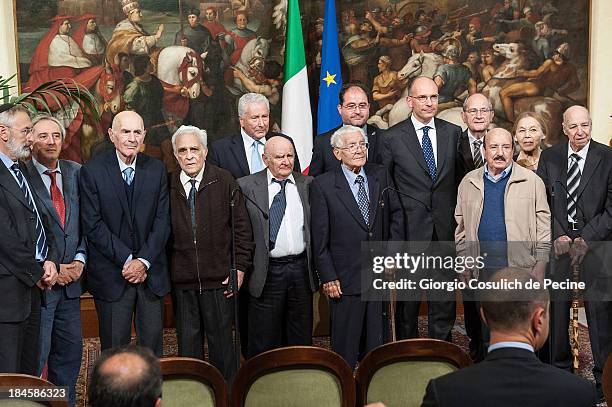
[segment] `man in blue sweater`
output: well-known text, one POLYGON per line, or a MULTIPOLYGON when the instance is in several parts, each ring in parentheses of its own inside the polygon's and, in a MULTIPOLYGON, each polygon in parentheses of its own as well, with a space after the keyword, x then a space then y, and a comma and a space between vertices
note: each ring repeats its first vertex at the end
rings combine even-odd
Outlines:
MULTIPOLYGON (((513 163, 513 145, 511 133, 501 128, 497 128, 490 131, 485 135, 484 144, 485 165, 468 173, 459 185, 455 217, 457 224, 455 235, 458 256, 484 256, 485 271, 480 273, 480 279, 485 279, 491 276, 495 271, 508 266, 528 270, 540 281, 543 279, 550 248, 550 213, 544 184, 538 176, 533 172, 513 163)), ((484 332, 484 342, 488 342, 488 333, 484 332)), ((476 276, 466 275, 466 279, 476 276)))

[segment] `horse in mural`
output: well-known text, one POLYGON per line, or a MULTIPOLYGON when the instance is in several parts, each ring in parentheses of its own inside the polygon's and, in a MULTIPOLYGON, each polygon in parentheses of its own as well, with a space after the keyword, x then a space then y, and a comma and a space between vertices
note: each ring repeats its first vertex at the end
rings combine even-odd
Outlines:
MULTIPOLYGON (((258 37, 249 41, 242 50, 241 55, 239 59, 233 67, 252 77, 259 75, 263 76, 262 70, 265 64, 265 61, 270 52, 270 41, 262 37, 258 37)), ((233 78, 233 76, 230 84, 226 86, 229 92, 237 98, 248 92, 239 78, 233 78)))

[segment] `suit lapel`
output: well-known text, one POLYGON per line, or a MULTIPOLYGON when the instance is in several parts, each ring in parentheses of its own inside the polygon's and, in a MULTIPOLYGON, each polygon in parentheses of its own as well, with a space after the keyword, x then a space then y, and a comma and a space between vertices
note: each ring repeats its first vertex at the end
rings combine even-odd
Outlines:
POLYGON ((244 145, 241 134, 239 134, 233 138, 230 146, 231 151, 234 156, 236 161, 240 167, 240 168, 244 174, 249 175, 250 171, 248 164, 245 148, 244 150, 244 145))
POLYGON ((376 174, 366 164, 365 170, 367 178, 368 183, 369 195, 369 210, 370 230, 375 223, 378 211, 380 188, 381 183, 376 174))
POLYGON ((367 231, 368 227, 367 226, 352 192, 348 184, 348 182, 342 171, 341 167, 336 168, 336 176, 335 185, 338 197, 353 217, 362 228, 367 231))
POLYGON ((125 190, 124 181, 119 167, 118 160, 115 150, 110 151, 107 157, 107 162, 106 169, 120 204, 131 226, 133 227, 133 223, 132 218, 127 200, 127 195, 125 190))
POLYGON ((296 185, 301 202, 303 208, 305 224, 309 224, 309 219, 307 207, 308 203, 308 199, 305 182, 304 181, 304 177, 298 173, 293 173, 296 185))
POLYGON ((29 211, 30 207, 27 201, 16 180, 13 176, 10 170, 2 163, 0 163, 0 186, 3 187, 17 199, 18 199, 29 211))
MULTIPOLYGON (((258 206, 262 209, 266 216, 269 216, 269 203, 268 194, 267 175, 267 171, 263 170, 256 174, 254 178, 254 182, 255 186, 253 190, 254 190, 255 195, 254 199, 258 206)), ((269 250, 269 220, 262 217, 263 225, 264 236, 264 240, 266 244, 267 249, 269 250)))
POLYGON ((595 170, 599 164, 601 160, 601 152, 598 145, 592 140, 585 161, 584 170, 581 176, 580 183, 576 195, 576 199, 579 200, 587 185, 593 177, 595 170))
POLYGON ((437 183, 442 179, 442 171, 444 167, 446 157, 448 148, 448 136, 445 131, 445 127, 446 127, 444 123, 434 118, 434 122, 436 127, 437 151, 437 163, 436 167, 437 175, 437 183))
POLYGON ((411 120, 409 117, 406 121, 406 125, 402 128, 405 134, 402 138, 407 147, 409 151, 414 157, 416 161, 423 169, 429 175, 429 170, 424 157, 422 148, 411 120))
MULTIPOLYGON (((57 212, 53 204, 50 194, 45 185, 42 179, 43 175, 39 174, 39 173, 32 160, 31 160, 26 164, 29 175, 30 187, 38 197, 40 202, 45 206, 52 219, 61 227, 61 223, 57 212)), ((62 173, 62 179, 66 178, 65 177, 63 171, 62 173)))
POLYGON ((133 203, 138 201, 139 196, 142 192, 147 178, 146 173, 148 169, 148 157, 143 154, 138 154, 136 161, 136 168, 134 180, 134 188, 133 203))
POLYGON ((462 158, 466 164, 466 168, 468 172, 475 169, 474 163, 474 159, 472 155, 472 150, 469 141, 469 137, 466 129, 462 134, 460 142, 460 151, 462 158))
POLYGON ((62 175, 62 181, 63 195, 65 210, 65 220, 64 224, 67 225, 69 220, 73 203, 71 198, 72 196, 73 188, 76 184, 75 174, 68 168, 70 168, 63 160, 59 160, 59 165, 62 175))

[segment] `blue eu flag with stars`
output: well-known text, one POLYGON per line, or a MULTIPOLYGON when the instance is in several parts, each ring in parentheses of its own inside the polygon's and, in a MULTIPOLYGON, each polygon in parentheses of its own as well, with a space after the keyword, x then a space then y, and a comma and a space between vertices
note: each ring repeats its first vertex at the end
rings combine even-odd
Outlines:
POLYGON ((335 5, 335 0, 325 0, 324 26, 322 46, 322 54, 321 71, 319 81, 319 90, 317 130, 318 135, 324 133, 341 125, 342 121, 337 109, 339 102, 339 92, 342 85, 339 47, 338 44, 338 34, 335 5))

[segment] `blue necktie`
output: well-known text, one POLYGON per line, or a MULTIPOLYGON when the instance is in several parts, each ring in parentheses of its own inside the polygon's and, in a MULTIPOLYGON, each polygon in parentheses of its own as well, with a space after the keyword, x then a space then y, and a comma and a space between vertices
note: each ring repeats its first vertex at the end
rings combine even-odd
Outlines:
POLYGON ((272 181, 280 184, 281 189, 274 197, 269 212, 269 236, 270 243, 269 247, 271 252, 274 249, 277 237, 284 215, 286 207, 286 199, 285 190, 287 179, 280 181, 272 178, 272 181))
POLYGON ((192 234, 195 243, 196 240, 196 210, 195 205, 197 188, 196 190, 196 179, 190 179, 191 187, 188 198, 188 202, 190 210, 191 218, 192 234))
POLYGON ((47 259, 48 250, 45 232, 39 215, 32 197, 29 191, 22 173, 17 162, 11 166, 11 168, 17 178, 18 184, 26 200, 31 211, 36 214, 36 223, 35 227, 37 239, 36 244, 36 260, 43 261, 47 259))
POLYGON ((432 144, 430 139, 428 133, 431 127, 425 125, 422 129, 423 133, 422 142, 422 146, 424 157, 428 167, 430 176, 434 184, 437 178, 436 170, 436 166, 432 144))
POLYGON ((134 169, 130 167, 127 167, 127 168, 123 170, 123 178, 127 185, 130 186, 133 180, 134 174, 134 169))
POLYGON ((366 192, 364 184, 365 180, 361 174, 356 177, 355 183, 359 184, 358 195, 357 193, 358 199, 358 205, 364 219, 366 225, 369 225, 369 199, 366 192))
POLYGON ((259 147, 262 143, 258 140, 254 140, 252 144, 251 159, 251 173, 255 173, 260 171, 265 168, 264 162, 263 164, 261 153, 259 151, 259 147))

